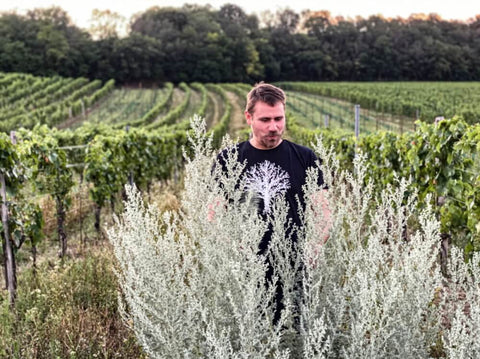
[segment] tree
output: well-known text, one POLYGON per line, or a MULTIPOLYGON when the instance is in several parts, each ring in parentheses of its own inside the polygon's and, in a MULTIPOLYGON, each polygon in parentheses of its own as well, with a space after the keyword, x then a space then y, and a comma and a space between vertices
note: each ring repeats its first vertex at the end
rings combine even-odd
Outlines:
POLYGON ((137 33, 132 33, 129 37, 114 40, 112 56, 112 63, 116 73, 115 77, 122 83, 137 82, 141 82, 147 79, 150 81, 164 81, 163 70, 163 66, 165 55, 160 48, 160 44, 156 39, 137 33))
POLYGON ((37 74, 41 74, 43 67, 41 63, 41 55, 35 50, 37 47, 37 34, 39 30, 38 23, 30 20, 23 16, 13 13, 0 16, 0 70, 7 72, 23 72, 37 74))
POLYGON ((88 30, 91 35, 93 39, 104 39, 112 37, 116 38, 119 37, 119 34, 126 34, 126 18, 115 12, 109 10, 105 10, 93 9, 92 14, 90 22, 92 24, 88 30))
POLYGON ((38 42, 42 49, 43 61, 44 61, 43 68, 48 69, 46 74, 51 75, 55 74, 56 70, 61 66, 61 62, 67 58, 69 47, 67 40, 62 32, 54 28, 54 25, 48 24, 41 28, 37 35, 38 42))
POLYGON ((298 27, 300 20, 300 15, 288 8, 281 11, 277 11, 276 16, 277 20, 276 23, 276 27, 287 32, 291 34, 297 32, 298 27))
POLYGON ((182 9, 153 7, 133 19, 131 26, 131 31, 141 33, 141 34, 155 38, 163 42, 174 42, 180 35, 184 27, 187 23, 187 15, 182 9))
POLYGON ((324 33, 331 24, 332 20, 331 15, 329 11, 324 10, 322 11, 318 11, 314 12, 310 11, 306 11, 302 14, 305 19, 304 22, 303 27, 307 32, 310 35, 316 36, 317 38, 321 37, 322 33, 324 33))
POLYGON ((37 8, 33 10, 27 11, 27 18, 34 21, 42 23, 51 25, 58 29, 66 29, 67 27, 72 25, 72 22, 66 11, 65 11, 59 7, 53 6, 49 8, 37 8))

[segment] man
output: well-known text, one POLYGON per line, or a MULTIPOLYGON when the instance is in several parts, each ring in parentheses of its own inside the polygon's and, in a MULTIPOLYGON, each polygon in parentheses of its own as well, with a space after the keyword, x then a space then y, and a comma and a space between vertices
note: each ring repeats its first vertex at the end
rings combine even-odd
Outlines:
MULTIPOLYGON (((306 172, 308 168, 317 166, 317 157, 311 149, 294 143, 283 138, 286 126, 285 108, 286 104, 286 97, 284 91, 270 84, 259 83, 248 93, 245 114, 246 120, 251 129, 251 138, 247 141, 237 144, 238 156, 238 161, 242 162, 246 161, 246 167, 244 173, 245 189, 253 192, 259 197, 258 212, 265 217, 271 213, 273 202, 276 196, 284 195, 289 207, 288 217, 298 228, 302 225, 298 209, 298 202, 305 208, 305 201, 302 188, 306 181, 306 172)), ((330 211, 322 189, 314 199, 315 207, 321 209, 325 223, 330 223, 330 211)), ((264 254, 268 248, 272 232, 268 230, 260 243, 259 254, 264 254)), ((329 224, 320 230, 322 234, 318 242, 319 247, 328 239, 329 224)), ((276 320, 283 305, 281 302, 283 297, 280 286, 277 291, 277 301, 276 320)), ((318 185, 323 186, 323 176, 319 171, 318 185)), ((268 282, 272 274, 272 268, 266 273, 268 282)), ((212 207, 208 217, 213 218, 215 211, 212 207)), ((296 241, 296 233, 292 232, 292 240, 296 241)), ((222 152, 217 159, 222 163, 222 152)))
MULTIPOLYGON (((302 188, 306 180, 306 172, 308 168, 317 166, 317 157, 311 149, 294 143, 283 138, 286 126, 285 108, 286 104, 286 97, 284 91, 270 84, 261 83, 256 85, 248 94, 245 115, 246 120, 252 131, 250 140, 238 144, 238 159, 241 163, 246 160, 247 189, 256 191, 261 200, 259 204, 259 212, 265 215, 269 213, 274 200, 277 195, 284 194, 289 206, 288 216, 296 226, 301 226, 298 210, 297 195, 301 204, 305 206, 302 188), (267 170, 270 176, 264 176, 267 170), (270 183, 265 185, 266 180, 270 183)), ((314 200, 323 213, 324 218, 329 222, 330 212, 322 190, 314 200)), ((261 253, 268 247, 268 237, 261 244, 261 253)), ((322 243, 328 236, 328 228, 323 228, 322 243)), ((317 183, 323 186, 323 177, 321 171, 317 183)))

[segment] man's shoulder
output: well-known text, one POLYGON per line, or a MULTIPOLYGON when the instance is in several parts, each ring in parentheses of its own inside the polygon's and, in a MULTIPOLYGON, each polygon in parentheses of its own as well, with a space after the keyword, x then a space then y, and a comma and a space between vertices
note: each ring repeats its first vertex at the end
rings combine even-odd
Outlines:
POLYGON ((242 142, 237 142, 230 145, 221 149, 220 148, 219 155, 220 155, 224 154, 230 151, 240 151, 240 150, 248 148, 249 141, 244 141, 242 142))
POLYGON ((236 144, 237 148, 240 149, 248 148, 252 147, 249 140, 245 140, 247 141, 243 141, 236 144))
POLYGON ((248 150, 249 146, 249 142, 247 141, 242 141, 244 142, 234 143, 221 149, 220 150, 217 155, 217 159, 220 163, 224 163, 227 157, 229 157, 231 153, 236 153, 239 160, 241 159, 243 153, 248 150))
POLYGON ((314 154, 314 151, 310 148, 306 146, 298 144, 289 140, 285 139, 282 141, 285 142, 286 146, 287 146, 296 151, 303 154, 307 154, 309 155, 314 154))

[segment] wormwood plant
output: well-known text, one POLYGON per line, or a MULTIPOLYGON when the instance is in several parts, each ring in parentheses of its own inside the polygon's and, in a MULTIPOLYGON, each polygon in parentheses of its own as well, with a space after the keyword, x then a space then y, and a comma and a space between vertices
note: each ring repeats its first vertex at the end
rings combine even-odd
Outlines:
POLYGON ((187 158, 185 188, 180 211, 161 214, 154 206, 144 204, 138 191, 133 187, 127 188, 129 198, 123 214, 108 232, 117 258, 117 275, 121 289, 119 300, 126 323, 131 326, 146 353, 153 358, 383 358, 474 357, 479 355, 478 320, 480 303, 478 277, 479 256, 466 265, 459 250, 452 253, 448 277, 443 277, 438 264, 439 224, 429 207, 416 214, 416 194, 409 191, 409 181, 398 179, 379 193, 374 193, 372 184, 365 186, 366 164, 363 156, 356 157, 353 173, 341 171, 332 151, 324 150, 320 140, 314 149, 320 154, 333 221, 328 242, 321 241, 326 220, 315 199, 319 190, 314 169, 310 171, 304 191, 307 204, 300 214, 304 221, 301 228, 291 228, 287 216, 287 205, 280 194, 271 202, 270 213, 263 217, 257 213, 255 196, 245 190, 252 187, 251 179, 243 176, 245 164, 238 162, 235 147, 226 143, 225 170, 211 165, 216 161, 210 138, 205 137, 205 125, 198 119, 194 121, 190 141, 193 155, 187 158), (264 254, 258 255, 259 243, 269 227, 272 232, 269 250, 264 254), (282 287, 285 307, 279 310, 274 299, 277 285, 282 287), (274 274, 267 281, 265 273, 270 264, 274 274), (296 240, 292 240, 291 232, 296 231, 296 240), (279 320, 273 317, 280 310, 279 320))

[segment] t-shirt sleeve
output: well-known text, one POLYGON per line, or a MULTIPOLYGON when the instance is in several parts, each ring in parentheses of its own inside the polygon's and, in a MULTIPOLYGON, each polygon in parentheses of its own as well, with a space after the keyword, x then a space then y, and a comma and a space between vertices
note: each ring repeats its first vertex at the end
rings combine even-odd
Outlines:
POLYGON ((320 167, 318 167, 319 163, 321 165, 323 161, 322 160, 321 158, 317 157, 315 153, 312 151, 310 151, 310 160, 309 167, 312 167, 319 168, 319 174, 317 180, 317 184, 323 188, 328 190, 328 186, 324 183, 323 173, 320 167))
MULTIPOLYGON (((217 156, 215 161, 213 163, 211 169, 211 174, 213 175, 217 167, 218 166, 221 171, 224 175, 227 173, 226 161, 225 158, 227 149, 223 149, 217 156)), ((214 178, 218 181, 218 177, 214 178)))

